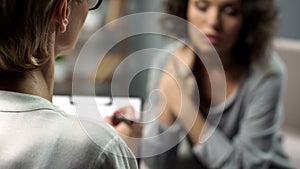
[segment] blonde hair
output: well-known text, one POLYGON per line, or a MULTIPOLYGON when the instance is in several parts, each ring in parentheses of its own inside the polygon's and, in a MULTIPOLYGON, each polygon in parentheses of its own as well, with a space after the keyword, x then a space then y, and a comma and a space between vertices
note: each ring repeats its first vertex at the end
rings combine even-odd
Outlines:
POLYGON ((60 0, 0 0, 0 37, 0 72, 21 72, 33 70, 38 68, 48 60, 49 32, 51 22, 58 4, 60 0))

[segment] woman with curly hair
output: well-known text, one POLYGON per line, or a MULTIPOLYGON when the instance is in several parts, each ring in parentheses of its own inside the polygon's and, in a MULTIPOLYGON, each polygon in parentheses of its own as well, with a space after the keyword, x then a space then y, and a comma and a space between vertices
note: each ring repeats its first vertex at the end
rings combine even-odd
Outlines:
MULTIPOLYGON (((142 159, 144 164, 149 168, 157 169, 162 168, 195 168, 246 169, 255 168, 259 169, 272 168, 291 168, 290 163, 282 147, 281 138, 279 130, 282 117, 281 105, 283 86, 286 74, 283 64, 271 48, 271 44, 277 17, 277 10, 273 0, 166 0, 166 12, 186 20, 192 24, 179 24, 172 18, 163 20, 163 26, 170 32, 188 41, 189 45, 176 42, 170 46, 172 55, 179 59, 191 68, 192 73, 184 76, 184 80, 175 80, 168 74, 158 74, 154 72, 150 73, 150 90, 157 89, 163 92, 167 101, 162 112, 157 113, 158 119, 144 126, 144 138, 155 136, 161 137, 161 144, 148 142, 142 143, 142 154, 162 149, 161 145, 168 145, 168 143, 178 143, 168 150, 159 154, 153 153, 152 157, 142 159), (219 79, 222 72, 218 70, 211 72, 202 61, 206 60, 208 64, 210 59, 201 55, 209 53, 211 45, 218 54, 225 73, 225 80, 219 79), (189 78, 195 78, 200 98, 199 105, 185 105, 195 90, 189 91, 189 78), (221 91, 214 97, 210 89, 223 85, 226 80, 226 84, 224 98, 221 91), (192 28, 194 26, 203 33, 204 38, 192 28), (215 125, 214 116, 221 115, 220 119, 215 125), (208 119, 209 112, 214 114, 208 119), (188 136, 181 139, 185 132, 188 136), (191 112, 197 112, 195 117, 191 112), (177 88, 180 83, 182 88, 177 88), (163 134, 166 130, 167 134, 163 134)), ((153 63, 166 65, 167 70, 171 70, 172 65, 178 70, 171 57, 160 57, 153 63)))

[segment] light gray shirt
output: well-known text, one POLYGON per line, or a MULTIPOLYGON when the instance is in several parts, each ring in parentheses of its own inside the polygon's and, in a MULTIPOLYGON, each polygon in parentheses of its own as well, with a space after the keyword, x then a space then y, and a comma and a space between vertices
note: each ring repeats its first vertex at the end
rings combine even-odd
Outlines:
MULTIPOLYGON (((207 121, 214 125, 214 116, 222 115, 217 127, 205 142, 192 146, 185 135, 186 132, 178 119, 170 129, 155 120, 144 126, 144 137, 148 138, 161 135, 155 144, 150 141, 142 142, 142 154, 149 154, 149 152, 160 152, 162 144, 170 144, 177 143, 168 151, 143 159, 143 163, 149 168, 154 169, 166 169, 170 168, 174 169, 185 168, 191 169, 196 168, 244 169, 286 168, 291 168, 290 163, 282 147, 282 139, 279 131, 282 119, 281 98, 283 88, 286 74, 284 66, 278 57, 274 54, 267 59, 256 64, 253 64, 249 72, 243 79, 235 93, 231 95, 225 103, 225 109, 214 108, 214 114, 207 121), (168 130, 167 134, 163 135, 160 134, 168 130)), ((158 84, 161 76, 161 72, 154 71, 149 74, 149 90, 157 89, 158 84)), ((153 63, 162 67, 168 60, 168 56, 160 55, 153 63)), ((150 120, 146 118, 152 117, 156 112, 147 112, 151 114, 144 114, 145 122, 150 120)), ((179 44, 175 44, 168 49, 170 53, 182 45, 179 44)))
POLYGON ((5 91, 0 91, 0 168, 3 169, 133 169, 137 168, 136 161, 132 153, 113 128, 104 122, 78 118, 73 116, 68 115, 48 101, 40 97, 31 95, 5 91))

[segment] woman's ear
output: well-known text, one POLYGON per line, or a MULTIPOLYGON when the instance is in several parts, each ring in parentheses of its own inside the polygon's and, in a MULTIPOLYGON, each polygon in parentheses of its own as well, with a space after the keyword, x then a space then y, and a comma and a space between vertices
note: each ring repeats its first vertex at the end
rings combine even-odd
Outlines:
POLYGON ((66 0, 59 0, 59 3, 56 11, 54 15, 53 22, 54 22, 53 25, 55 25, 58 32, 63 33, 67 30, 67 26, 69 21, 68 19, 70 14, 70 10, 69 5, 70 7, 70 1, 66 0))

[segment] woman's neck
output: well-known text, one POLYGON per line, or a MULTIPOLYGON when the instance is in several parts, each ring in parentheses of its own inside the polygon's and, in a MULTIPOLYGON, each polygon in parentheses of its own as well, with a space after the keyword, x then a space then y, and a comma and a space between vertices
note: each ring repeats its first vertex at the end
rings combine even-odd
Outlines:
POLYGON ((49 36, 48 49, 49 52, 47 57, 49 58, 48 61, 39 68, 33 71, 30 71, 18 73, 0 73, 0 90, 4 90, 17 92, 21 93, 30 94, 42 97, 50 101, 52 101, 53 92, 54 86, 54 72, 55 54, 54 52, 55 32, 51 32, 49 36))
MULTIPOLYGON (((213 54, 207 53, 209 54, 201 56, 201 60, 195 58, 193 69, 193 72, 198 84, 201 100, 201 104, 206 106, 210 106, 210 104, 217 105, 223 102, 224 98, 228 98, 237 88, 246 70, 243 66, 238 64, 232 59, 233 57, 229 54, 226 55, 219 53, 219 57, 223 67, 221 67, 217 64, 213 54), (213 97, 211 91, 212 90, 213 85, 217 87, 213 88, 216 90, 223 90, 219 85, 224 86, 224 83, 226 83, 226 96, 218 94, 220 93, 224 93, 224 91, 218 92, 214 92, 217 94, 213 97), (214 98, 214 101, 212 102, 211 98, 214 98), (225 76, 224 78, 223 73, 225 76)), ((191 53, 190 55, 194 55, 196 58, 195 54, 191 53)))
POLYGON ((54 84, 54 65, 50 59, 47 63, 37 70, 19 73, 0 73, 0 90, 4 90, 34 95, 42 97, 50 101, 52 101, 53 92, 54 84))

